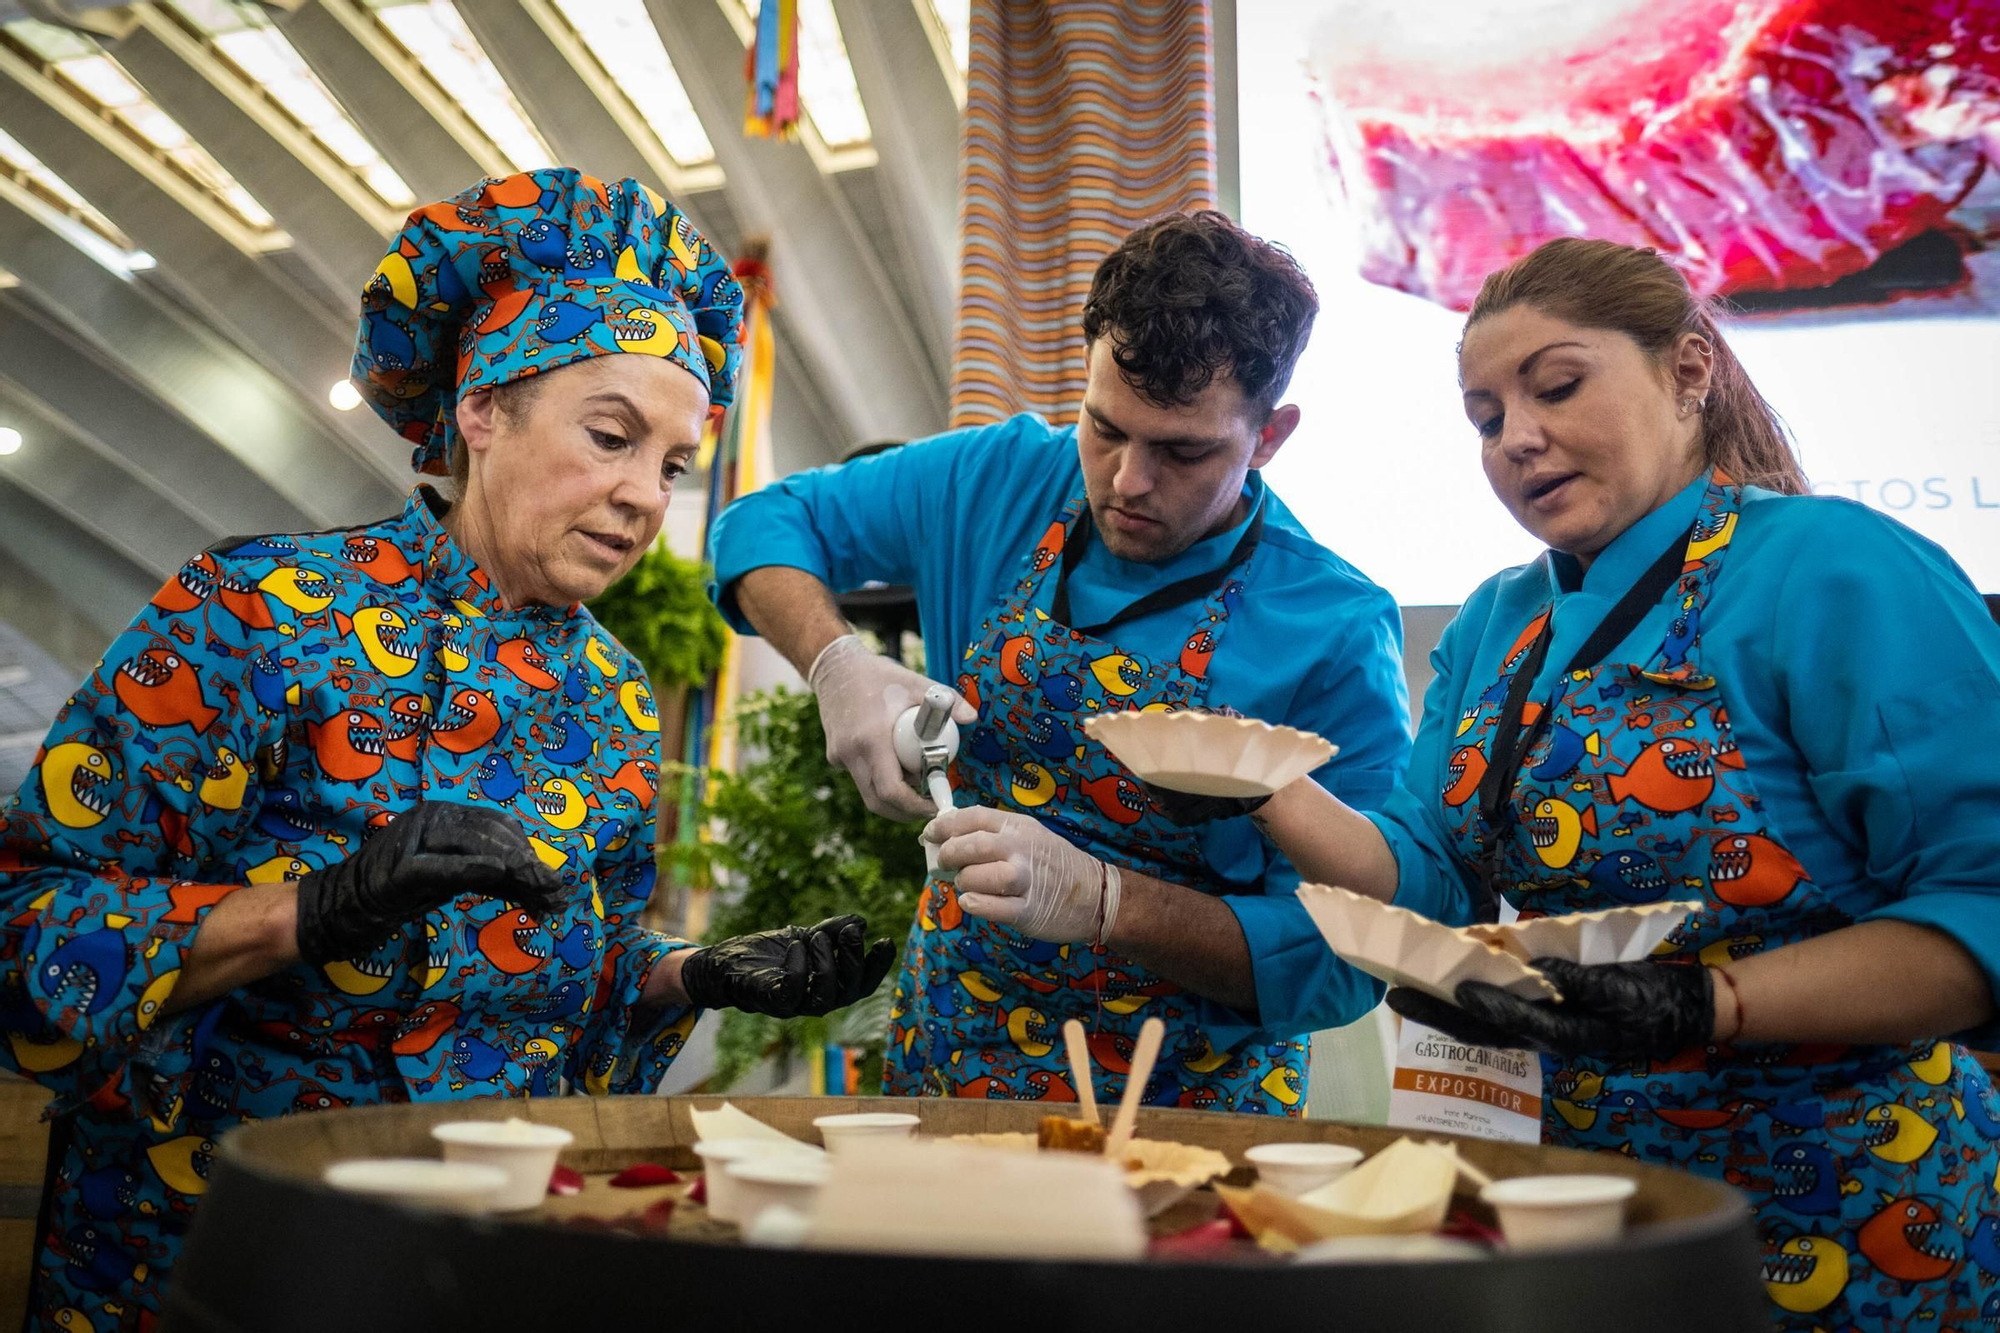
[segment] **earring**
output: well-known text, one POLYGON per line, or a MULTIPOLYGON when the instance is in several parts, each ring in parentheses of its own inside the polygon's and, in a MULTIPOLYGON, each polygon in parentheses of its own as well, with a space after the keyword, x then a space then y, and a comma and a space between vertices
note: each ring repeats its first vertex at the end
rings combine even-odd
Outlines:
POLYGON ((1696 401, 1692 398, 1685 398, 1680 401, 1679 408, 1679 416, 1684 418, 1694 411, 1696 406, 1696 401))

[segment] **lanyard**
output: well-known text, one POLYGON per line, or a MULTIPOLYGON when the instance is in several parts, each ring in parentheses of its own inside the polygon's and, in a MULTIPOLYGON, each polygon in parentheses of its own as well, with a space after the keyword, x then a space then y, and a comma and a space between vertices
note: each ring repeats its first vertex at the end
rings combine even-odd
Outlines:
POLYGON ((1264 511, 1261 503, 1231 555, 1218 568, 1175 581, 1132 602, 1105 621, 1089 626, 1071 626, 1067 579, 1087 545, 1093 524, 1087 507, 1072 524, 1065 541, 1052 608, 1053 621, 1096 639, 1119 624, 1203 597, 1214 591, 1229 573, 1250 559, 1261 539, 1264 526, 1264 511))
MULTIPOLYGON (((1544 707, 1531 725, 1523 725, 1527 697, 1542 669, 1554 631, 1551 615, 1511 679, 1489 753, 1489 765, 1478 790, 1479 810, 1487 839, 1481 857, 1481 879, 1490 892, 1478 906, 1482 921, 1496 920, 1500 886, 1496 883, 1499 848, 1510 833, 1517 814, 1513 794, 1523 762, 1549 722, 1553 707, 1544 707)), ((1687 546, 1693 535, 1692 525, 1676 537, 1596 627, 1562 672, 1562 679, 1580 669, 1596 665, 1643 621, 1683 571, 1687 546)))

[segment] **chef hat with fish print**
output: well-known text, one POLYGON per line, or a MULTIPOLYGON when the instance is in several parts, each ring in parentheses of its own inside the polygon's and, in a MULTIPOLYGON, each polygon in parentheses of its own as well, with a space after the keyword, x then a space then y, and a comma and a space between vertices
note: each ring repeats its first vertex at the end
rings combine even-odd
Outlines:
POLYGON ((571 168, 547 168, 483 181, 448 200, 415 210, 365 287, 352 376, 375 411, 414 446, 413 467, 421 473, 444 475, 459 440, 455 408, 459 396, 607 353, 659 355, 683 367, 707 388, 712 407, 732 402, 744 296, 727 263, 671 203, 633 179, 608 184, 571 168))

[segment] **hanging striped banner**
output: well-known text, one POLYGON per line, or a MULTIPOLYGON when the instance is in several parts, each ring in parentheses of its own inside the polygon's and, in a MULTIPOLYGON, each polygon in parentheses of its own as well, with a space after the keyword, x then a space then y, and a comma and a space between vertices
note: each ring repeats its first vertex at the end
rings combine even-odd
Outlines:
POLYGON ((1203 0, 973 0, 963 150, 961 287, 952 389, 953 426, 980 424, 1032 409, 1061 424, 1074 418, 1084 385, 1081 308, 1097 265, 1136 226, 1167 213, 1214 206, 1215 156, 1209 5, 1203 0))

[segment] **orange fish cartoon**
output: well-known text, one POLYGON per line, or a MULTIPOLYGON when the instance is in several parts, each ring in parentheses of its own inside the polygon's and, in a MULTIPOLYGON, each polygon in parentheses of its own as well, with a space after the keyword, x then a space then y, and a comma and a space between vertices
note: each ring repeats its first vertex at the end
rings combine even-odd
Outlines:
POLYGON ((1501 665, 1501 672, 1510 672, 1515 668, 1536 639, 1540 636, 1549 619, 1549 611, 1543 611, 1526 626, 1509 650, 1501 665))
POLYGON ((275 624, 269 605, 255 585, 226 572, 221 572, 218 577, 218 602, 247 627, 253 629, 273 629, 275 624))
POLYGON ((1092 781, 1079 784, 1079 790, 1091 799, 1100 812, 1117 824, 1128 825, 1135 823, 1143 816, 1147 808, 1147 803, 1141 789, 1128 778, 1117 774, 1108 774, 1092 781))
POLYGON ((421 217, 439 231, 448 233, 485 231, 488 227, 452 201, 448 200, 426 205, 413 211, 412 218, 421 217))
POLYGON ((476 948, 496 970, 508 975, 520 975, 534 970, 547 960, 549 950, 541 927, 525 910, 510 908, 483 926, 468 921, 464 928, 471 946, 476 948))
POLYGON ((956 683, 958 691, 976 711, 982 707, 977 679, 973 674, 965 673, 958 676, 956 683))
POLYGON ((1857 1234, 1857 1248, 1882 1274, 1902 1282, 1929 1282, 1943 1277, 1959 1265, 1959 1255, 1944 1237, 1951 1234, 1935 1207, 1911 1196, 1893 1199, 1862 1226, 1857 1234))
POLYGON ((381 585, 392 585, 414 578, 421 581, 421 573, 394 544, 366 535, 358 535, 348 539, 343 545, 342 554, 347 561, 368 574, 381 585))
POLYGON ((169 889, 171 909, 161 918, 164 922, 176 924, 193 924, 200 920, 201 912, 244 886, 237 884, 200 884, 187 882, 172 884, 169 889))
POLYGON ((496 703, 490 694, 468 687, 462 687, 453 691, 431 726, 432 738, 440 747, 454 754, 467 754, 485 747, 498 732, 501 720, 496 703))
POLYGON ((484 655, 486 661, 499 663, 523 684, 534 689, 547 690, 556 688, 561 682, 547 670, 548 659, 530 639, 520 637, 497 642, 488 640, 484 655))
POLYGON ((411 1012, 401 1031, 391 1044, 391 1051, 398 1055, 418 1055, 427 1052, 446 1034, 454 1030, 460 1015, 460 1008, 450 1001, 427 1001, 411 1012))
POLYGON ((424 729, 431 716, 431 707, 427 698, 413 694, 399 694, 390 698, 386 746, 388 754, 406 761, 414 761, 417 757, 424 729))
POLYGON ((322 772, 331 779, 344 782, 360 782, 374 776, 382 767, 386 750, 386 732, 379 721, 356 710, 346 710, 323 722, 306 722, 307 737, 322 772))
POLYGON ((1714 767, 1704 749, 1691 739, 1671 738, 1650 743, 1623 773, 1610 776, 1609 787, 1614 802, 1635 801, 1648 808, 1667 813, 1677 813, 1695 809, 1708 799, 1714 788, 1714 767))
POLYGON ((1715 895, 1723 901, 1741 907, 1767 906, 1783 899, 1805 878, 1805 869, 1790 852, 1774 840, 1759 834, 1725 833, 1711 839, 1710 881, 1715 895))
POLYGON ((1717 769, 1744 770, 1746 765, 1729 724, 1725 707, 1718 703, 1713 710, 1713 716, 1719 732, 1713 751, 1713 763, 1717 769))
POLYGON ((1018 685, 1032 685, 1039 676, 1039 665, 1036 659, 1038 649, 1034 640, 1027 636, 1013 636, 1005 640, 1000 649, 1000 660, 1003 679, 1018 685))
POLYGON ((147 728, 189 724, 196 733, 204 733, 220 712, 206 703, 195 668, 170 649, 160 646, 145 650, 116 669, 113 691, 120 702, 147 728))
POLYGON ((1064 524, 1059 520, 1051 523, 1033 551, 1031 558, 1031 569, 1038 574, 1052 567, 1060 558, 1066 535, 1064 524))
POLYGON ((151 600, 150 605, 160 610, 172 613, 186 612, 202 604, 216 591, 219 579, 219 570, 212 556, 204 552, 185 563, 151 600))
POLYGON ((626 762, 601 789, 607 792, 622 791, 632 796, 643 809, 653 804, 657 791, 658 766, 653 762, 645 759, 633 759, 626 762))
POLYGON ((1206 628, 1193 633, 1184 644, 1180 654, 1179 664, 1182 671, 1196 678, 1204 678, 1216 644, 1214 634, 1206 628))
POLYGON ((1461 806, 1475 795, 1488 767, 1486 756, 1479 747, 1467 745, 1456 750, 1449 760, 1447 781, 1442 794, 1443 803, 1454 807, 1461 806))

